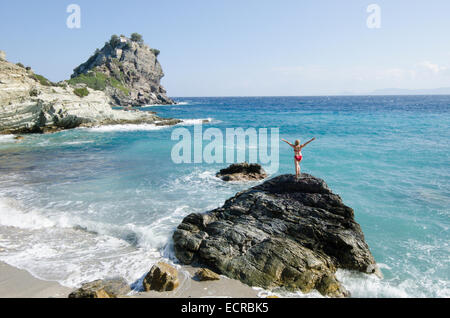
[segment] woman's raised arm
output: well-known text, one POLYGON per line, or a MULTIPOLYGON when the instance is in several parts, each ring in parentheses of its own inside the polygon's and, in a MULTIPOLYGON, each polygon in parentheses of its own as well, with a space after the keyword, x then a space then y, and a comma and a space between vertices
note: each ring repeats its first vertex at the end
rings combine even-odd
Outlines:
POLYGON ((311 140, 302 145, 302 148, 306 146, 310 143, 316 139, 317 138, 312 138, 311 140))
POLYGON ((292 147, 293 147, 295 146, 286 140, 284 139, 281 140, 286 143, 292 147))

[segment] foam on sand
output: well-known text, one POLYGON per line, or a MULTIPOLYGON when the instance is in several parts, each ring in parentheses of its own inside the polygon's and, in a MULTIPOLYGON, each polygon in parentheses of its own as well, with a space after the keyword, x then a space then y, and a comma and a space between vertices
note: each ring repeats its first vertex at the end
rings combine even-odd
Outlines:
POLYGON ((48 297, 57 298, 66 298, 72 289, 66 288, 55 282, 52 282, 40 280, 34 277, 27 272, 11 266, 0 261, 0 298, 50 298, 48 297))

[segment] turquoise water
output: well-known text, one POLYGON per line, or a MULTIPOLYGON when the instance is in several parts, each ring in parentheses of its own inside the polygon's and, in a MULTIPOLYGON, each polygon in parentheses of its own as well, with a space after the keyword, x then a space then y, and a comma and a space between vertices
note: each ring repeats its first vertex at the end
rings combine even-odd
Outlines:
MULTIPOLYGON (((180 105, 150 107, 143 109, 157 112, 162 116, 186 119, 184 123, 176 127, 164 128, 147 125, 106 127, 66 131, 50 135, 29 135, 22 143, 16 143, 11 136, 0 136, 0 260, 29 271, 39 278, 58 281, 67 286, 76 286, 84 281, 118 274, 133 282, 138 279, 161 257, 173 259, 170 236, 183 217, 192 212, 203 212, 221 205, 228 198, 250 185, 246 184, 226 184, 214 177, 215 172, 227 164, 174 164, 171 160, 171 149, 177 142, 171 140, 172 130, 183 127, 193 131, 195 123, 208 118, 212 120, 202 128, 219 128, 225 133, 226 128, 279 128, 281 138, 306 140, 314 136, 318 139, 305 149, 302 170, 325 179, 331 188, 342 197, 345 203, 353 208, 371 249, 385 277, 382 281, 359 273, 339 271, 338 276, 355 297, 450 297, 449 240, 450 210, 450 106, 450 96, 372 97, 179 98, 180 105)), ((280 163, 278 171, 271 171, 272 175, 294 172, 292 152, 287 145, 280 145, 280 163)))

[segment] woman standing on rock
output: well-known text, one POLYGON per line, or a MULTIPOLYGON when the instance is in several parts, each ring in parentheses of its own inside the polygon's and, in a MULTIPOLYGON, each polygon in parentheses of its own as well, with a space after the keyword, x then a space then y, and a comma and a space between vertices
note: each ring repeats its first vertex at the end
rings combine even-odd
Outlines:
POLYGON ((281 140, 285 142, 289 145, 294 149, 295 156, 294 156, 296 172, 296 177, 299 178, 301 173, 300 166, 300 162, 302 161, 303 157, 302 152, 301 152, 303 148, 307 146, 310 143, 316 139, 314 138, 311 139, 311 140, 302 145, 300 145, 300 140, 296 140, 294 145, 284 139, 281 140))

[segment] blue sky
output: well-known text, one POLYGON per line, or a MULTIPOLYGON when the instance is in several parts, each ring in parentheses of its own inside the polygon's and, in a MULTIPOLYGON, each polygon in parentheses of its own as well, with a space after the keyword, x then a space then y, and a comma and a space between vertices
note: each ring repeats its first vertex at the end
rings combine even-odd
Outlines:
POLYGON ((150 46, 161 50, 160 61, 166 74, 163 83, 171 96, 236 96, 323 95, 349 93, 363 93, 385 88, 405 88, 409 89, 450 87, 450 42, 447 37, 450 30, 450 1, 446 0, 382 0, 276 0, 158 0, 130 0, 126 1, 104 0, 52 0, 30 1, 17 0, 0 3, 0 50, 6 51, 8 60, 29 65, 36 71, 55 81, 69 78, 74 68, 83 62, 113 34, 129 34, 139 31, 150 46), (66 8, 71 2, 81 6, 81 29, 68 29, 66 8), (373 2, 381 7, 381 29, 368 29, 366 22, 368 17, 367 8, 373 2))

